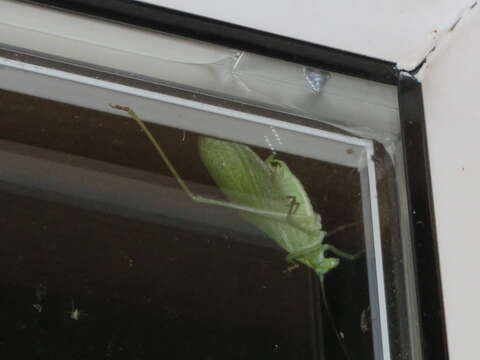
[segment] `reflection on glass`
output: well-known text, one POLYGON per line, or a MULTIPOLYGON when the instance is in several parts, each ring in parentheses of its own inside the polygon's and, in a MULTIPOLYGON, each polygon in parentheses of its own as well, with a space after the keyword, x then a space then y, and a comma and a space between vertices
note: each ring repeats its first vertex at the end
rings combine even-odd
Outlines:
POLYGON ((1 114, 0 157, 4 165, 0 180, 2 242, 0 249, 1 292, 0 305, 0 350, 17 358, 51 358, 60 354, 66 359, 146 359, 166 357, 180 359, 341 359, 347 354, 353 359, 373 358, 363 234, 360 178, 356 169, 199 135, 178 129, 148 124, 162 151, 164 162, 132 119, 8 92, 0 92, 1 114), (175 177, 164 161, 168 159, 176 170, 175 177), (326 299, 321 299, 324 279, 326 299))

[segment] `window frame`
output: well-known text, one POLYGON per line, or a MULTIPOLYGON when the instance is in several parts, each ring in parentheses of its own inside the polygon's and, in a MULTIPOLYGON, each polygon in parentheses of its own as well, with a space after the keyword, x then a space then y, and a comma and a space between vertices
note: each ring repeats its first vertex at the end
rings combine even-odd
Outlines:
POLYGON ((424 359, 448 360, 446 329, 434 215, 434 211, 422 90, 422 85, 415 77, 416 71, 408 72, 398 70, 394 63, 298 40, 274 34, 145 3, 128 0, 104 0, 100 2, 93 0, 17 0, 17 1, 53 7, 61 10, 155 30, 225 46, 303 65, 316 67, 364 79, 396 86, 397 88, 407 191, 408 211, 414 251, 415 273, 421 322, 421 343, 424 359))

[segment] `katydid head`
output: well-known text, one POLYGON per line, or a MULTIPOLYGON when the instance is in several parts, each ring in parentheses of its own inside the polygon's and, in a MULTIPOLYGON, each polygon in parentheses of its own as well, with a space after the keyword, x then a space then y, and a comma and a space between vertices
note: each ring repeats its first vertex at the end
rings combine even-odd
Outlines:
POLYGON ((338 258, 330 257, 329 258, 325 258, 321 261, 315 265, 315 270, 317 274, 321 277, 328 273, 331 270, 338 266, 340 261, 338 258))

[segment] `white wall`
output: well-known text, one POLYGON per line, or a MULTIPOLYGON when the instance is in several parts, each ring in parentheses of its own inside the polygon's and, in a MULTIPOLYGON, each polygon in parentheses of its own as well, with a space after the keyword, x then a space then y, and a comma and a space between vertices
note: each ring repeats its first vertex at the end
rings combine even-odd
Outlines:
POLYGON ((480 197, 480 107, 480 11, 476 11, 465 23, 458 27, 452 37, 436 55, 428 62, 423 83, 433 187, 440 255, 451 360, 480 360, 479 344, 480 340, 480 238, 478 234, 480 197))
POLYGON ((226 0, 222 1, 208 0, 194 2, 187 0, 142 0, 149 2, 238 24, 400 63, 403 67, 410 68, 420 61, 433 45, 437 44, 437 49, 428 60, 422 75, 423 79, 428 136, 442 274, 451 360, 476 360, 480 358, 480 280, 480 238, 478 234, 480 197, 480 109, 480 4, 471 11, 466 9, 474 0, 407 0, 399 1, 387 0, 341 1, 309 0, 226 0), (453 33, 446 30, 465 14, 453 33))

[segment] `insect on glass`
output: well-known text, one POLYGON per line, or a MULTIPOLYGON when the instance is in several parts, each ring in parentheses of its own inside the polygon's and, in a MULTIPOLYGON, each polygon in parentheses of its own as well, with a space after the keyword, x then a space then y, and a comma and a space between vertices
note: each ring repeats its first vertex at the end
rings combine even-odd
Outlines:
POLYGON ((322 243, 327 234, 322 228, 320 215, 314 212, 310 199, 299 179, 291 172, 286 163, 270 155, 266 160, 262 160, 249 146, 237 143, 200 135, 198 149, 203 163, 217 185, 225 195, 228 201, 219 200, 203 197, 192 192, 180 176, 158 142, 144 123, 131 108, 118 105, 111 105, 113 108, 127 112, 141 127, 187 196, 196 202, 235 209, 248 221, 253 224, 288 252, 287 258, 289 262, 297 261, 313 269, 320 278, 340 263, 338 258, 325 256, 325 252, 329 251, 340 257, 352 260, 359 256, 346 253, 329 244, 322 243))
MULTIPOLYGON (((288 262, 299 262, 313 269, 320 279, 322 295, 326 309, 336 336, 346 357, 349 356, 328 306, 324 286, 324 276, 339 264, 339 258, 324 255, 327 251, 345 259, 354 260, 362 254, 351 255, 323 242, 327 234, 322 228, 320 215, 314 212, 310 199, 299 179, 291 172, 287 164, 271 155, 263 161, 249 146, 230 141, 222 140, 206 136, 199 136, 198 150, 203 163, 214 181, 224 194, 228 201, 207 198, 193 193, 181 177, 156 139, 144 123, 131 108, 118 105, 110 105, 111 107, 128 113, 138 124, 149 139, 186 195, 193 201, 237 210, 243 218, 257 227, 280 246, 288 252, 286 258, 288 262)), ((337 228, 330 234, 358 224, 354 223, 337 228)))

